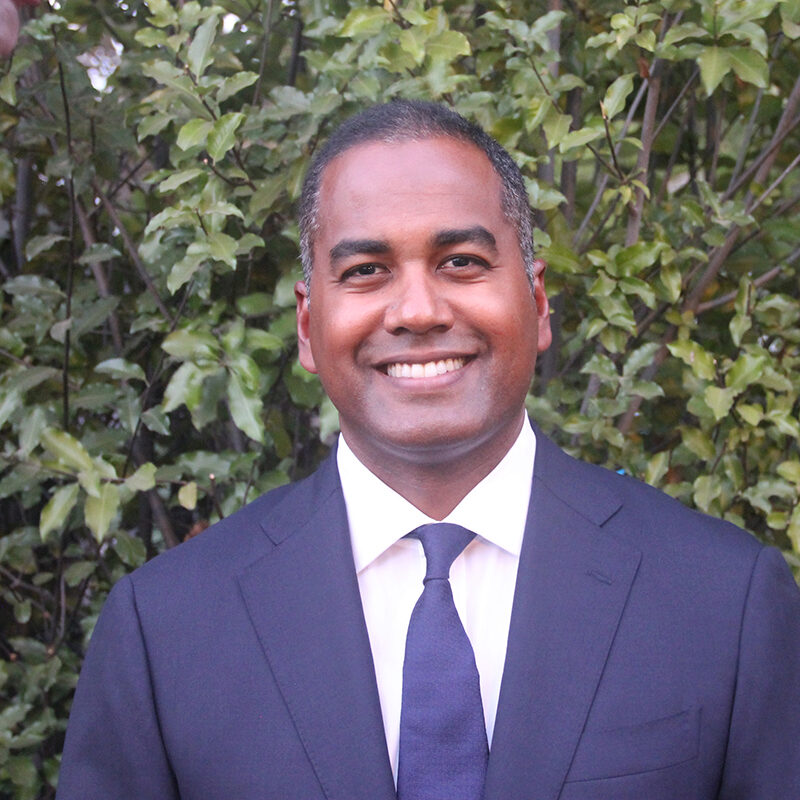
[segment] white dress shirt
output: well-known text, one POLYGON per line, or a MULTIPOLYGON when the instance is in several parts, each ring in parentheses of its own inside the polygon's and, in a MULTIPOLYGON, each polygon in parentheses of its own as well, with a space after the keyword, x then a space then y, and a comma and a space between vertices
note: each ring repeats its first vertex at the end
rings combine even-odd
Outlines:
MULTIPOLYGON (((411 613, 423 587, 426 563, 420 540, 402 538, 421 525, 435 522, 380 480, 360 462, 340 434, 337 461, 347 512, 354 559, 374 664, 389 756, 396 782, 402 693, 402 674, 406 636, 411 613)), ((453 564, 450 575, 455 605, 472 645, 480 678, 481 692, 488 740, 491 744, 504 663, 515 584, 530 495, 536 439, 526 415, 518 438, 497 467, 472 490, 443 521, 464 526, 477 535, 453 564)))

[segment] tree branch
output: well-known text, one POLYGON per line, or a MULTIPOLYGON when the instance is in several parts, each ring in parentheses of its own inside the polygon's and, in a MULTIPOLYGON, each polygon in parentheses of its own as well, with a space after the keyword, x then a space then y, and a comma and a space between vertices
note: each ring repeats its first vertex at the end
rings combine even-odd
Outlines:
POLYGON ((131 237, 113 205, 100 188, 95 180, 92 184, 94 190, 112 221, 119 231, 129 257, 154 300, 157 307, 168 323, 174 324, 173 318, 160 296, 154 283, 139 255, 131 237))

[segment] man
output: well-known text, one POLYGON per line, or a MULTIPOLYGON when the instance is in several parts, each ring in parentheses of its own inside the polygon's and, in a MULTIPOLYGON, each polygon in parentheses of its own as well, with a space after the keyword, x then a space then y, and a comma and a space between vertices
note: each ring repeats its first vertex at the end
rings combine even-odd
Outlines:
POLYGON ((696 514, 651 488, 569 458, 529 425, 523 409, 537 354, 551 342, 542 263, 534 260, 523 179, 507 154, 483 132, 439 105, 401 101, 367 110, 335 132, 308 171, 300 214, 306 281, 296 285, 300 363, 318 375, 340 414, 342 435, 335 453, 307 480, 270 493, 190 542, 154 560, 115 586, 97 626, 76 695, 60 776, 59 799, 270 798, 560 800, 790 800, 800 788, 800 595, 781 556, 728 524, 696 514), (435 576, 433 548, 456 531, 470 541, 462 551, 435 576), (443 713, 470 723, 442 725, 443 713))

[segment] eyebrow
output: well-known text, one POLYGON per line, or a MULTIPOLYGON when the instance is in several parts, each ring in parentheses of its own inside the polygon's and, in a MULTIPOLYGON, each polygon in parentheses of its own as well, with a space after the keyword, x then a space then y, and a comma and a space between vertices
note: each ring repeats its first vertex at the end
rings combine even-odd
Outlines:
POLYGON ((492 233, 482 226, 479 225, 468 228, 462 229, 450 229, 441 231, 434 235, 432 240, 435 247, 444 247, 464 243, 468 243, 472 242, 482 244, 496 251, 496 238, 492 233))
POLYGON ((369 254, 382 254, 390 251, 389 243, 381 240, 365 239, 346 239, 340 241, 330 250, 329 255, 331 263, 354 255, 369 254))
MULTIPOLYGON (((482 244, 496 251, 496 237, 483 226, 477 225, 468 228, 460 229, 445 229, 434 234, 431 241, 434 247, 445 247, 458 244, 473 242, 482 244)), ((374 239, 343 239, 330 249, 329 256, 331 263, 357 255, 382 254, 390 252, 391 248, 387 241, 374 239)))

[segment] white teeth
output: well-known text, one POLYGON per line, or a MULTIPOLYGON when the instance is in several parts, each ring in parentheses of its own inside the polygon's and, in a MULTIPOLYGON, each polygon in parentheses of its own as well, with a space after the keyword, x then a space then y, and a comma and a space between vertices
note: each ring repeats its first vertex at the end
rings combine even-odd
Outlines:
POLYGON ((387 365, 387 373, 390 377, 413 378, 433 377, 461 369, 465 363, 465 358, 449 358, 425 363, 398 363, 387 365))

